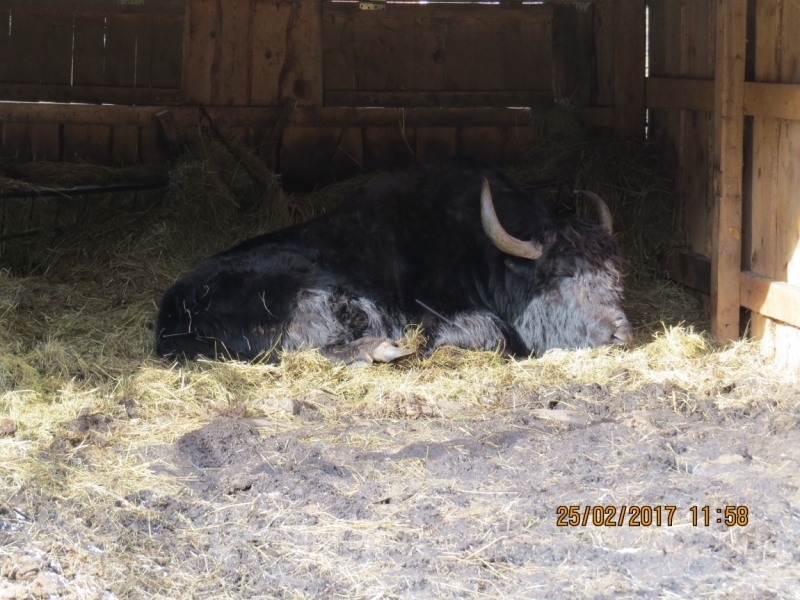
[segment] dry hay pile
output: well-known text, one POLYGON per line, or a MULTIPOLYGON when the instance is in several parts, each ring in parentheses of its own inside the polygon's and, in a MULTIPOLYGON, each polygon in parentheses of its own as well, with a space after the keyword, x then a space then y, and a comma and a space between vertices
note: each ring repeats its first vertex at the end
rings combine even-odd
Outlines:
MULTIPOLYGON (((226 514, 228 528, 245 521, 257 505, 238 505, 231 494, 248 486, 228 481, 227 494, 204 495, 191 488, 195 477, 177 469, 167 449, 219 416, 236 419, 278 438, 296 431, 303 443, 344 443, 334 431, 368 422, 379 427, 346 443, 369 452, 389 448, 398 429, 423 439, 440 423, 457 428, 464 419, 496 419, 509 402, 534 397, 537 417, 547 418, 552 411, 564 423, 585 418, 567 400, 554 412, 547 398, 574 385, 600 386, 606 393, 590 412, 610 420, 630 409, 615 400, 618 394, 657 385, 674 393, 641 397, 640 410, 663 408, 689 415, 700 397, 714 409, 749 410, 765 401, 764 394, 792 381, 763 362, 753 344, 745 341, 721 349, 708 340, 697 300, 656 275, 653 240, 669 218, 668 208, 652 199, 669 191, 651 149, 636 149, 612 143, 564 145, 560 162, 531 162, 514 173, 524 181, 553 176, 558 169, 577 168, 577 181, 603 193, 615 211, 629 265, 637 269, 628 297, 638 338, 632 348, 550 352, 537 360, 505 360, 494 354, 442 348, 429 359, 357 369, 331 365, 314 351, 286 355, 278 366, 198 361, 181 365, 152 356, 156 304, 169 284, 201 258, 252 235, 306 219, 336 203, 362 181, 334 185, 310 196, 286 197, 274 179, 255 181, 223 147, 207 140, 171 169, 171 188, 118 211, 102 210, 37 244, 25 241, 26 258, 0 274, 0 599, 61 594, 71 598, 156 597, 254 597, 246 577, 231 584, 225 561, 209 549, 209 536, 221 535, 221 502, 243 507, 226 514), (166 521, 164 515, 173 501, 187 508, 166 521), (735 381, 741 390, 732 396, 722 388, 735 381), (617 171, 621 154, 633 168, 617 171), (206 515, 202 527, 193 520, 193 511, 206 515), (311 427, 300 415, 313 411, 311 427)), ((399 512, 374 520, 345 519, 320 508, 311 511, 314 528, 298 516, 296 505, 269 493, 258 496, 258 513, 293 530, 262 523, 260 551, 289 571, 258 592, 267 596, 306 597, 328 594, 308 581, 337 581, 339 597, 364 597, 381 591, 374 575, 386 566, 368 559, 340 567, 330 545, 355 544, 352 531, 391 547, 403 538, 399 512)), ((427 477, 422 458, 396 461, 393 477, 427 477)), ((364 482, 356 472, 336 492, 350 498, 364 482)), ((23 168, 77 173, 75 165, 31 165, 23 168)), ((82 166, 102 182, 119 175, 82 166)), ((477 552, 454 553, 465 564, 473 564, 477 552)), ((107 206, 121 197, 97 200, 107 206)))

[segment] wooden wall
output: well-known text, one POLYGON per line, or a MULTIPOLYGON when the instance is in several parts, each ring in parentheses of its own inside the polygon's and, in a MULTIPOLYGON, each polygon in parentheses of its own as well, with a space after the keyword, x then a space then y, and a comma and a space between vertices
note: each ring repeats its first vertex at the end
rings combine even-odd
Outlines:
POLYGON ((360 11, 354 3, 313 0, 169 0, 133 5, 110 0, 0 0, 0 20, 10 19, 10 30, 0 27, 0 100, 94 102, 92 109, 72 111, 19 103, 0 104, 0 155, 27 160, 90 160, 108 165, 163 159, 165 150, 153 115, 167 107, 177 114, 179 141, 192 142, 202 124, 197 110, 178 108, 201 105, 212 108, 220 131, 230 137, 267 138, 287 101, 298 104, 267 159, 293 187, 309 187, 367 169, 397 166, 433 154, 475 155, 501 163, 513 159, 532 133, 530 113, 507 107, 547 108, 563 98, 570 102, 589 126, 612 128, 615 124, 614 105, 621 84, 636 87, 642 99, 642 111, 626 111, 622 116, 635 125, 643 120, 643 80, 634 63, 632 83, 616 76, 620 53, 616 52, 618 5, 643 6, 643 0, 599 0, 578 4, 555 0, 546 4, 393 4, 383 12, 360 11), (135 116, 98 102, 137 106, 135 116), (439 109, 420 117, 422 108, 439 109))
MULTIPOLYGON (((718 279, 736 283, 727 318, 741 305, 752 310, 751 333, 764 341, 765 350, 800 368, 800 218, 800 62, 800 3, 781 0, 736 0, 740 6, 724 14, 728 20, 721 29, 716 3, 705 0, 650 0, 651 51, 647 101, 652 113, 653 131, 663 135, 676 156, 678 185, 681 199, 676 231, 679 240, 695 258, 680 268, 673 262, 673 275, 680 280, 710 268, 702 265, 704 258, 713 265, 720 265, 720 246, 715 243, 730 229, 739 253, 729 272, 716 273, 718 279), (737 89, 739 112, 735 122, 727 122, 734 133, 728 145, 741 154, 733 167, 742 194, 720 192, 724 183, 714 151, 719 139, 721 93, 737 89), (726 207, 732 208, 735 221, 725 227, 722 221, 726 207), (725 85, 721 89, 719 75, 715 76, 719 65, 726 65, 725 85), (720 40, 721 31, 730 39, 720 40), (730 56, 718 56, 723 50, 730 56)), ((703 291, 714 293, 711 284, 702 284, 703 291)))

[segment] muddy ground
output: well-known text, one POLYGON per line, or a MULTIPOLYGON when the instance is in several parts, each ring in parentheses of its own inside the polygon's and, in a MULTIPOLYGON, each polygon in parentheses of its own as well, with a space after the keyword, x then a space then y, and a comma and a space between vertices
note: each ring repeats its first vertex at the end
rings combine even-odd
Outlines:
MULTIPOLYGON (((764 390, 774 401, 743 409, 736 396, 756 381, 731 381, 720 390, 738 409, 653 383, 633 393, 595 385, 513 387, 487 397, 485 406, 477 409, 454 403, 400 396, 396 415, 382 419, 361 418, 356 412, 338 413, 334 400, 319 394, 311 401, 283 400, 291 419, 282 423, 249 417, 242 407, 214 417, 203 427, 180 436, 176 443, 137 450, 141 466, 180 483, 178 494, 148 488, 103 507, 75 505, 46 490, 22 489, 0 507, 0 545, 6 558, 0 579, 0 598, 56 597, 315 598, 699 598, 798 598, 800 588, 800 392, 787 386, 764 390), (664 507, 661 526, 599 525, 557 526, 558 506, 594 507, 675 506, 671 525, 664 507), (746 524, 727 526, 716 521, 727 506, 747 507, 746 524), (690 507, 710 507, 710 524, 692 525, 690 507), (65 567, 66 555, 81 550, 83 567, 65 567), (95 545, 104 530, 114 538, 115 549, 95 545), (115 552, 113 577, 103 554, 115 552), (794 409, 774 411, 769 406, 779 403, 794 409)), ((57 439, 44 458, 52 469, 92 469, 89 447, 106 439, 106 452, 127 452, 107 441, 118 419, 136 419, 136 404, 128 403, 120 416, 84 415, 66 427, 89 435, 75 446, 57 439)))

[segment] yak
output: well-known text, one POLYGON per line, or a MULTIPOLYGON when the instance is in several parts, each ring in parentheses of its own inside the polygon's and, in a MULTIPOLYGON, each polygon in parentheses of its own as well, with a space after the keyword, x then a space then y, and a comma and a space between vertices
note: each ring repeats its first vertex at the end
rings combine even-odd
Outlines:
POLYGON ((329 212, 310 221, 250 239, 205 260, 166 291, 161 302, 156 329, 158 355, 276 361, 280 350, 319 349, 326 357, 343 362, 389 362, 413 352, 393 344, 410 324, 422 327, 428 354, 443 345, 537 356, 552 348, 580 348, 629 342, 632 330, 621 306, 623 296, 621 259, 612 237, 612 216, 603 199, 588 191, 601 216, 600 223, 551 216, 545 206, 494 165, 477 161, 452 159, 417 165, 373 180, 329 212))

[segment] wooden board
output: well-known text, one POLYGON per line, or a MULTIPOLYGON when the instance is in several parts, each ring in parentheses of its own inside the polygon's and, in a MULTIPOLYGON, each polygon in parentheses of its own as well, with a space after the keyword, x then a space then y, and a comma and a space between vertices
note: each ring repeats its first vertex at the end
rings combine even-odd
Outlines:
POLYGON ((593 63, 595 55, 595 41, 593 37, 593 6, 577 5, 555 5, 553 16, 553 85, 557 98, 568 99, 574 106, 587 106, 591 100, 593 63))
MULTIPOLYGON (((614 100, 615 40, 616 36, 615 25, 615 0, 598 0, 593 5, 593 26, 595 46, 595 86, 592 87, 591 103, 598 106, 613 106, 614 100)), ((654 39, 658 34, 659 29, 651 26, 650 32, 651 38, 651 75, 653 71, 653 57, 652 50, 654 46, 654 39)), ((659 0, 654 2, 650 1, 651 24, 653 22, 656 3, 665 1, 659 0)))
POLYGON ((100 125, 75 125, 69 124, 63 126, 63 161, 89 161, 101 164, 111 164, 111 127, 100 125))
POLYGON ((56 13, 42 15, 39 24, 42 30, 41 45, 41 54, 42 60, 39 80, 43 84, 56 84, 69 85, 71 80, 73 32, 73 18, 71 14, 56 13))
POLYGON ((139 127, 134 125, 121 125, 113 127, 112 138, 112 163, 117 166, 123 166, 136 163, 138 159, 139 141, 139 127))
POLYGON ((107 18, 103 16, 89 15, 78 15, 75 19, 73 65, 74 85, 83 86, 104 86, 106 82, 106 46, 105 42, 107 18))
POLYGON ((250 74, 249 48, 248 43, 251 12, 249 0, 229 0, 222 5, 223 12, 216 39, 217 49, 218 86, 212 98, 212 103, 216 105, 245 105, 249 104, 250 74))
POLYGON ((252 4, 251 23, 251 61, 250 100, 253 105, 281 105, 280 75, 286 60, 286 47, 285 43, 287 23, 292 12, 288 5, 262 2, 252 4))
POLYGON ((367 170, 392 169, 407 166, 415 161, 414 150, 416 146, 415 131, 414 127, 396 125, 392 127, 368 127, 364 129, 364 165, 367 170))
POLYGON ((419 161, 434 157, 452 157, 457 155, 457 127, 418 127, 416 130, 416 157, 419 161))
MULTIPOLYGON (((112 86, 134 87, 136 83, 137 61, 137 15, 112 15, 107 18, 106 24, 105 61, 105 84, 112 86)), ((146 63, 143 67, 149 81, 150 65, 146 63)))
POLYGON ((5 81, 13 83, 41 83, 41 68, 44 58, 42 51, 42 37, 43 31, 40 25, 46 14, 25 10, 15 10, 13 14, 13 19, 8 49, 8 62, 5 68, 5 81))
POLYGON ((324 95, 325 106, 358 107, 420 107, 431 106, 454 107, 528 107, 537 106, 552 107, 554 100, 552 88, 544 90, 514 91, 426 91, 422 92, 410 91, 377 91, 373 90, 355 91, 327 90, 324 95))
POLYGON ((28 135, 28 123, 19 123, 7 122, 3 123, 0 119, 0 125, 2 128, 0 140, 0 156, 5 157, 13 157, 23 161, 29 160, 28 135))
MULTIPOLYGON (((346 3, 324 3, 322 19, 324 89, 339 92, 354 90, 369 92, 431 92, 447 90, 454 92, 552 90, 552 59, 551 36, 552 8, 548 6, 523 6, 503 7, 483 5, 451 7, 442 5, 393 5, 391 10, 381 14, 359 10, 346 3)), ((425 95, 405 97, 424 99, 425 95)))
POLYGON ((466 156, 489 161, 501 165, 505 156, 506 146, 508 142, 508 129, 499 127, 464 127, 459 129, 458 138, 458 152, 460 156, 466 156))
POLYGON ((711 331, 717 339, 725 341, 739 339, 742 190, 744 65, 747 7, 747 0, 730 0, 718 5, 716 46, 714 136, 714 186, 715 206, 712 232, 711 309, 711 331))
POLYGON ((38 161, 58 161, 60 157, 60 126, 56 124, 49 124, 33 123, 29 125, 29 144, 31 160, 38 161))
POLYGON ((218 83, 219 58, 217 56, 217 39, 220 16, 217 9, 218 5, 214 0, 187 0, 187 25, 184 35, 184 70, 182 78, 184 93, 188 102, 211 103, 218 83))
POLYGON ((644 0, 619 0, 617 6, 617 15, 616 19, 617 35, 615 49, 615 98, 616 132, 619 137, 643 137, 645 133, 645 11, 644 0))

